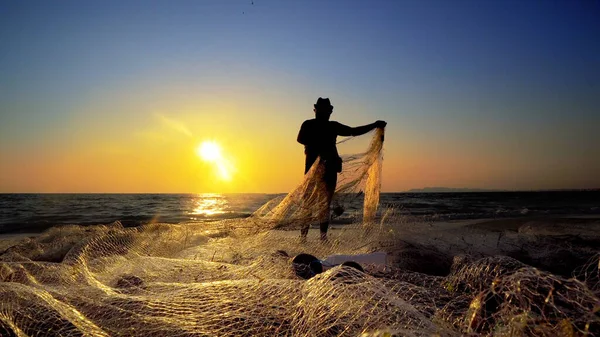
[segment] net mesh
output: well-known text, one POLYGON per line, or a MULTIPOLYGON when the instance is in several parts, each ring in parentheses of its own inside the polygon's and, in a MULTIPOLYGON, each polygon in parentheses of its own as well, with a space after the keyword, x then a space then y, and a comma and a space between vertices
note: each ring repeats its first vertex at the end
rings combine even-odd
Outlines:
POLYGON ((319 241, 318 230, 311 230, 306 242, 299 241, 299 227, 316 222, 327 207, 323 202, 319 162, 312 167, 299 187, 282 199, 270 202, 249 218, 208 223, 153 224, 127 229, 118 222, 102 226, 65 226, 52 228, 34 238, 28 238, 8 246, 0 256, 0 336, 378 336, 485 335, 556 336, 600 335, 599 265, 600 254, 593 255, 568 279, 539 270, 508 256, 486 254, 491 247, 514 246, 524 238, 449 230, 405 217, 393 209, 377 209, 382 156, 383 130, 374 133, 367 151, 359 155, 346 156, 334 199, 333 214, 343 225, 333 224, 326 243, 319 241), (364 264, 365 273, 339 265, 306 281, 297 277, 291 267, 290 256, 305 252, 323 258, 332 254, 360 254, 384 250, 391 257, 387 266, 364 264))

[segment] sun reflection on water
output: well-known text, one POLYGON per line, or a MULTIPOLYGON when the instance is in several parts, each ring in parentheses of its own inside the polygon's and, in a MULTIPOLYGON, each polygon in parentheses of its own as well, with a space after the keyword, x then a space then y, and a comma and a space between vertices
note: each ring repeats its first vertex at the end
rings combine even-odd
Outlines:
POLYGON ((223 196, 216 194, 204 194, 197 197, 193 202, 193 210, 187 214, 198 215, 211 216, 225 213, 228 204, 227 200, 223 196))

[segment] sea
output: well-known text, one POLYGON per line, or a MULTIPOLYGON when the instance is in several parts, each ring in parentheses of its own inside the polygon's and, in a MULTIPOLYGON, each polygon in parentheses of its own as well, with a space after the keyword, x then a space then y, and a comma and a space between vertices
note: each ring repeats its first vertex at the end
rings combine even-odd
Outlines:
MULTIPOLYGON (((285 194, 0 194, 0 233, 21 233, 40 232, 53 226, 72 224, 84 225, 105 224, 119 221, 125 226, 136 226, 151 222, 174 223, 199 222, 248 217, 261 206, 270 200, 285 194)), ((416 218, 430 219, 443 221, 465 219, 483 219, 525 217, 552 215, 600 215, 600 191, 596 190, 582 191, 493 192, 437 193, 381 193, 380 198, 380 209, 393 208, 397 213, 416 218)), ((360 212, 360 207, 356 206, 351 207, 353 212, 360 212)))

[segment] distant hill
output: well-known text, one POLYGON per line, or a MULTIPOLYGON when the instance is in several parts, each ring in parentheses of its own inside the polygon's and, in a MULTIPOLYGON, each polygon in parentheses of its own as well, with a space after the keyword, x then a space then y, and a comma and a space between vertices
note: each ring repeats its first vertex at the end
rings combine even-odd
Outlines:
POLYGON ((509 190, 487 189, 465 188, 459 188, 437 187, 424 187, 426 188, 414 189, 410 189, 404 193, 454 193, 477 192, 582 192, 589 191, 593 192, 600 191, 600 188, 578 189, 557 189, 535 190, 509 190))
POLYGON ((439 193, 452 192, 456 193, 467 192, 503 192, 504 190, 485 189, 465 188, 458 188, 438 187, 427 187, 419 189, 411 189, 406 192, 413 193, 439 193))

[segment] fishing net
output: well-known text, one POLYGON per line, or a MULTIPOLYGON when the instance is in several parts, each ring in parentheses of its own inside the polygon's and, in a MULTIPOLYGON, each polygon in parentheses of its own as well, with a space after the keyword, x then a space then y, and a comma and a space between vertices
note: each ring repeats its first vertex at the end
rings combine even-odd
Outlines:
POLYGON ((302 183, 284 197, 267 203, 253 214, 254 219, 264 223, 269 229, 298 229, 311 224, 320 223, 329 219, 339 217, 346 212, 353 221, 361 223, 366 226, 371 225, 374 220, 379 202, 380 182, 383 154, 384 129, 377 128, 367 149, 364 153, 342 156, 343 162, 343 168, 338 177, 336 188, 330 206, 326 183, 324 178, 326 167, 318 158, 306 174, 302 183), (355 213, 349 213, 353 209, 355 213), (358 208, 362 205, 362 209, 358 208))
POLYGON ((282 199, 272 201, 248 218, 207 223, 155 224, 126 229, 120 222, 101 226, 68 226, 54 227, 35 237, 23 239, 0 253, 0 336, 430 336, 479 335, 556 336, 600 335, 600 302, 598 295, 599 255, 593 255, 570 279, 544 272, 507 256, 481 256, 477 242, 492 241, 514 245, 516 237, 484 239, 479 235, 461 237, 455 229, 449 232, 430 223, 418 223, 391 209, 377 209, 382 154, 383 130, 374 133, 367 151, 360 155, 346 156, 332 208, 342 207, 344 212, 332 210, 334 219, 327 242, 320 242, 317 230, 311 230, 306 241, 299 240, 299 227, 319 221, 324 209, 319 181, 319 163, 313 166, 300 186, 282 199), (386 266, 364 264, 365 273, 352 268, 337 266, 308 280, 296 277, 289 258, 300 253, 309 253, 321 258, 334 254, 365 254, 385 250, 390 258, 386 266))

